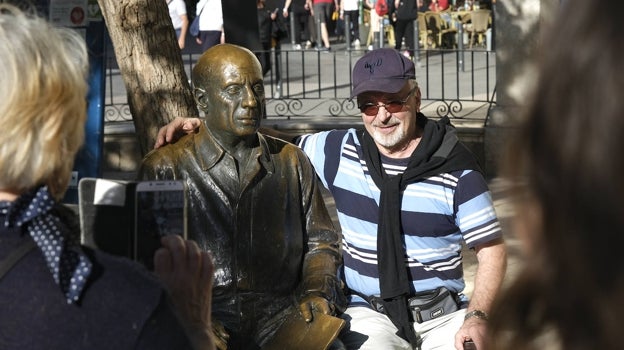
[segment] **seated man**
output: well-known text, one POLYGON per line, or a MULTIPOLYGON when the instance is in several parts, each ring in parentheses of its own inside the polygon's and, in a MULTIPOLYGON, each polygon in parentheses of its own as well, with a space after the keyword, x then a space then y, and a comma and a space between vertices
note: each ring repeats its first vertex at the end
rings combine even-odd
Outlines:
POLYGON ((265 345, 277 331, 285 317, 299 314, 294 301, 299 300, 301 314, 306 321, 313 322, 312 309, 323 314, 331 314, 343 308, 345 300, 337 274, 341 259, 338 234, 327 211, 314 170, 304 153, 292 144, 258 133, 265 106, 262 69, 255 55, 247 49, 233 45, 223 44, 209 49, 200 58, 192 73, 195 99, 205 118, 198 133, 185 136, 180 141, 149 153, 144 160, 140 172, 141 179, 183 179, 189 190, 189 238, 195 240, 202 250, 213 252, 215 263, 215 278, 213 290, 213 320, 224 327, 225 334, 218 334, 218 347, 231 349, 253 349, 265 345))

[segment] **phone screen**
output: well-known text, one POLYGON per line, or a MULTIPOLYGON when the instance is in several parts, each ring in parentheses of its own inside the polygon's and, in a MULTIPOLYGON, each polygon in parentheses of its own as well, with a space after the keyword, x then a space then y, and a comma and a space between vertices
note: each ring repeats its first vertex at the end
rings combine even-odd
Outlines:
POLYGON ((135 202, 136 206, 135 217, 135 259, 153 270, 153 258, 155 251, 161 246, 160 237, 167 235, 176 234, 186 238, 186 195, 184 183, 180 181, 146 181, 137 183, 135 202))

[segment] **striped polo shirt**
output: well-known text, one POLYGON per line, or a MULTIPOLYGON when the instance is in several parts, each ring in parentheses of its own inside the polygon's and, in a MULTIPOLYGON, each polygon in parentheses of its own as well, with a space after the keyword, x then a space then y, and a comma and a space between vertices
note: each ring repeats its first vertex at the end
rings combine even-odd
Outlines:
MULTIPOLYGON (((406 263, 412 280, 414 291, 424 291, 443 286, 452 291, 459 293, 465 288, 461 252, 463 241, 470 248, 500 238, 502 234, 487 183, 478 171, 466 170, 439 174, 408 185, 403 193, 400 219, 405 239, 406 263)), ((344 261, 344 279, 349 289, 365 295, 380 295, 380 288, 377 261, 377 223, 379 219, 379 209, 380 191, 370 176, 355 129, 322 132, 302 136, 297 142, 311 160, 320 179, 333 195, 342 232, 342 246, 344 261)), ((404 172, 408 159, 382 158, 383 166, 388 175, 404 172)))

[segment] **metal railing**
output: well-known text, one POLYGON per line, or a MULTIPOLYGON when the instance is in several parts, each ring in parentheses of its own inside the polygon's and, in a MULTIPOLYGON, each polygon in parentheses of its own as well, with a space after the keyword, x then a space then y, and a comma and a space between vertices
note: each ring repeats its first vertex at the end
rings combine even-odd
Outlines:
MULTIPOLYGON (((332 46, 332 51, 328 52, 313 50, 294 50, 290 44, 285 44, 280 50, 272 49, 272 69, 265 77, 265 86, 267 101, 267 116, 291 119, 302 117, 352 117, 361 115, 354 100, 350 99, 352 69, 355 63, 366 51, 347 48, 345 44, 332 46)), ((467 120, 484 124, 490 109, 496 102, 496 65, 495 52, 481 48, 470 50, 460 49, 441 49, 419 50, 414 59, 417 66, 416 77, 421 89, 422 97, 422 108, 425 114, 438 117, 445 116, 459 120, 467 120)), ((108 55, 107 60, 107 71, 105 113, 106 123, 131 120, 126 93, 114 55, 108 55)), ((186 72, 190 79, 191 70, 200 55, 196 53, 182 55, 186 72)))

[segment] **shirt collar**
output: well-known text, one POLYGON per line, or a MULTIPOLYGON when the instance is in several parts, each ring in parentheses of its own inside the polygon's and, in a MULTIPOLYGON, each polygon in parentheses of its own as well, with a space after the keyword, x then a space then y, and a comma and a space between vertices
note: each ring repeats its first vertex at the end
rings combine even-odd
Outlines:
MULTIPOLYGON (((195 143, 194 141, 195 153, 199 164, 203 171, 205 171, 213 167, 219 162, 226 152, 216 141, 203 122, 201 124, 198 132, 195 136, 195 143)), ((270 156, 270 151, 267 140, 264 135, 257 133, 259 142, 259 146, 254 149, 254 154, 263 168, 265 168, 268 173, 273 173, 275 169, 270 156)))

